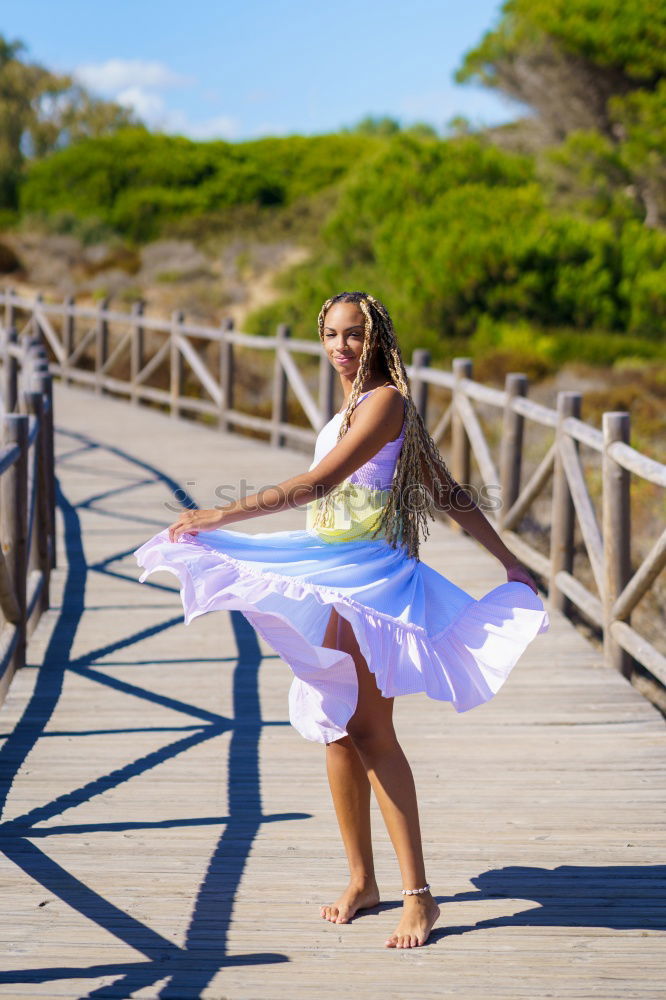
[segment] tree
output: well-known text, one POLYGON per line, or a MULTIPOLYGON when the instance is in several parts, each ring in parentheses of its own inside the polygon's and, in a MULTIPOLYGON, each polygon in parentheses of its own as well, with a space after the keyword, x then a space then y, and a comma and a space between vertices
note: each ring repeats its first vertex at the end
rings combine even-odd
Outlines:
POLYGON ((573 177, 563 185, 573 190, 581 186, 594 191, 592 202, 599 204, 605 199, 620 206, 624 195, 630 194, 637 203, 646 225, 655 228, 666 225, 666 159, 663 123, 666 119, 666 4, 658 0, 506 0, 498 26, 484 36, 479 45, 467 54, 456 75, 458 82, 473 79, 497 88, 535 109, 554 143, 566 143, 558 166, 569 165, 573 177), (580 153, 594 150, 593 161, 600 172, 595 179, 590 177, 590 157, 580 153), (579 163, 586 174, 584 181, 573 175, 579 163), (604 192, 600 202, 597 189, 604 192))
POLYGON ((364 135, 386 137, 400 132, 401 128, 399 121, 393 118, 386 116, 381 117, 369 115, 359 121, 350 131, 364 135))
POLYGON ((21 57, 25 50, 23 43, 17 40, 10 42, 0 34, 0 207, 15 208, 18 200, 18 187, 26 159, 43 157, 50 152, 87 137, 103 135, 138 121, 131 111, 113 102, 100 100, 76 83, 71 76, 56 74, 38 64, 25 61, 21 57))

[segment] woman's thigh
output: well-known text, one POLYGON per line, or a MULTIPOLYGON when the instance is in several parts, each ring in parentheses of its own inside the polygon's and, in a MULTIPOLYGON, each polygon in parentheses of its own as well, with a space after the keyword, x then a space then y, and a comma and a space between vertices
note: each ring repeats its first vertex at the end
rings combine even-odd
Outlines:
POLYGON ((393 698, 384 698, 378 688, 373 674, 369 669, 367 663, 361 652, 350 622, 342 616, 333 607, 322 645, 328 648, 334 648, 350 654, 355 664, 358 682, 358 696, 356 709, 349 722, 348 728, 351 734, 354 730, 360 732, 368 728, 374 731, 377 726, 392 726, 393 698))

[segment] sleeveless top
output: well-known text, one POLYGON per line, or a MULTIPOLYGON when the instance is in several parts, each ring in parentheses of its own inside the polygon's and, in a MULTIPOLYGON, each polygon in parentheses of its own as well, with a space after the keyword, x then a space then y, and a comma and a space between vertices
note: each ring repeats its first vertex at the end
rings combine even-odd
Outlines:
MULTIPOLYGON (((312 531, 325 541, 334 542, 344 542, 385 537, 383 530, 380 535, 374 533, 390 494, 392 482, 404 439, 405 428, 404 422, 398 438, 386 443, 374 456, 331 491, 332 521, 325 526, 319 525, 314 529, 313 522, 321 501, 316 500, 306 505, 306 530, 312 531)), ((337 445, 337 434, 345 412, 339 412, 320 431, 316 440, 314 458, 309 470, 313 468, 337 445)), ((365 397, 375 390, 369 390, 361 395, 356 405, 360 404, 365 397)))

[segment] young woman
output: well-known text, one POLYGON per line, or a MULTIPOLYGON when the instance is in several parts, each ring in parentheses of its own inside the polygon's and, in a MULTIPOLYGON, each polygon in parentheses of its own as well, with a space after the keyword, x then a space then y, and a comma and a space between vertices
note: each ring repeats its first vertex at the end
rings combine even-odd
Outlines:
POLYGON ((221 509, 189 510, 134 552, 145 578, 154 570, 165 569, 179 577, 186 624, 212 610, 240 610, 255 629, 295 672, 289 696, 290 721, 305 738, 325 744, 328 778, 351 878, 335 903, 321 907, 321 917, 335 923, 348 923, 359 910, 379 903, 370 832, 370 793, 376 796, 399 863, 404 904, 399 924, 384 944, 403 949, 424 944, 440 912, 426 879, 413 777, 392 725, 393 697, 420 691, 465 711, 492 698, 530 642, 550 624, 533 578, 508 550, 467 491, 452 478, 411 399, 404 363, 389 315, 380 301, 363 292, 338 294, 324 303, 318 319, 319 338, 340 380, 345 405, 318 434, 313 462, 307 471, 221 509), (501 561, 508 580, 477 601, 419 559, 419 541, 435 508, 444 510, 501 561), (307 504, 304 530, 253 534, 227 530, 230 523, 307 504))

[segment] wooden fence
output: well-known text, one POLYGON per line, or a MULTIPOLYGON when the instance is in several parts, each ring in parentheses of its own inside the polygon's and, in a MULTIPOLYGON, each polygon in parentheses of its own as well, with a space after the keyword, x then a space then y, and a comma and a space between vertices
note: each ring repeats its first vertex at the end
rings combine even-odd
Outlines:
MULTIPOLYGON (((407 370, 414 401, 436 444, 451 433, 450 468, 458 483, 469 484, 473 456, 484 487, 502 488, 500 511, 486 514, 511 550, 543 581, 550 606, 570 615, 573 608, 602 631, 605 662, 630 677, 634 660, 666 684, 666 657, 631 625, 631 613, 666 565, 666 530, 659 536, 639 566, 632 570, 631 544, 630 474, 666 488, 666 467, 629 446, 630 420, 628 412, 604 412, 601 431, 580 420, 581 394, 560 391, 554 411, 527 398, 527 377, 521 373, 508 373, 503 390, 473 381, 471 359, 456 358, 450 372, 431 368, 428 351, 415 350, 407 370), (549 553, 540 552, 518 533, 519 524, 552 477, 549 553), (553 431, 553 441, 526 483, 522 484, 523 443, 526 420, 553 431), (581 442, 601 455, 601 519, 599 524, 578 453, 581 442), (488 405, 502 422, 497 466, 473 403, 488 405), (596 594, 574 575, 574 529, 576 521, 588 553, 596 594), (451 397, 447 409, 430 421, 429 387, 442 387, 451 397)), ((140 302, 127 313, 110 310, 104 301, 96 308, 78 308, 73 300, 48 304, 39 296, 33 300, 19 298, 11 289, 0 293, 7 329, 21 328, 21 336, 41 338, 52 354, 51 370, 66 380, 125 397, 136 405, 144 400, 167 406, 174 417, 190 412, 212 415, 221 429, 262 431, 275 447, 290 443, 311 448, 319 430, 333 416, 336 375, 317 340, 296 340, 284 324, 278 327, 275 337, 252 336, 236 331, 228 320, 219 329, 187 323, 182 313, 174 313, 169 321, 147 317, 140 302), (237 369, 234 351, 239 347, 273 353, 272 413, 270 419, 242 412, 233 405, 237 369), (318 397, 316 401, 292 355, 303 354, 318 358, 318 397), (287 423, 287 400, 290 387, 310 427, 287 423), (190 367, 205 397, 184 394, 185 363, 190 367), (148 384, 161 365, 168 365, 169 389, 148 384), (194 343, 217 344, 215 365, 203 359, 194 343), (147 330, 162 340, 150 358, 146 357, 147 330), (120 378, 112 369, 122 363, 128 374, 120 378)))
POLYGON ((46 351, 37 337, 25 336, 20 344, 15 330, 0 328, 0 359, 2 363, 0 392, 2 421, 2 441, 0 445, 0 703, 4 697, 15 671, 25 664, 27 642, 42 614, 49 606, 50 573, 56 561, 55 530, 55 495, 52 390, 46 351))

